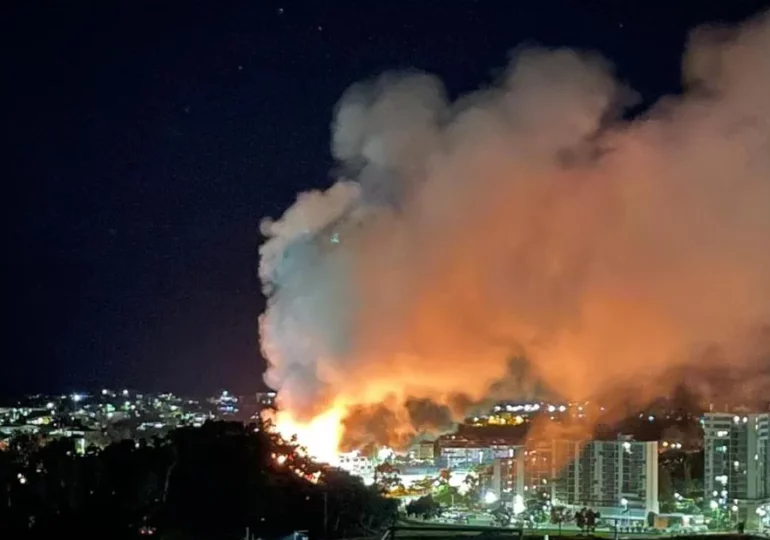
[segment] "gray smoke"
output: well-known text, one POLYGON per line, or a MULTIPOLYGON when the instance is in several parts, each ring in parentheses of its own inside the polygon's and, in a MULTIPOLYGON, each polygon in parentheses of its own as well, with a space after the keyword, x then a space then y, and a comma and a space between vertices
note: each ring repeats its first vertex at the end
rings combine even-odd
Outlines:
POLYGON ((726 366, 737 373, 757 373, 766 352, 753 336, 770 320, 770 22, 763 16, 734 29, 695 30, 683 62, 685 93, 664 98, 643 117, 624 122, 621 115, 634 94, 616 80, 608 63, 597 56, 569 50, 520 50, 504 78, 494 85, 451 103, 437 78, 421 73, 391 74, 352 86, 340 100, 333 125, 333 153, 346 177, 327 190, 303 193, 279 220, 263 222, 260 273, 269 302, 260 322, 262 346, 270 364, 265 381, 280 392, 280 407, 305 420, 332 406, 349 408, 345 429, 351 434, 376 431, 383 442, 400 441, 422 429, 425 412, 439 428, 446 412, 462 417, 457 405, 482 403, 491 393, 554 390, 569 400, 599 395, 625 403, 630 396, 612 389, 635 386, 634 400, 650 400, 677 384, 663 375, 726 366), (526 370, 511 371, 510 358, 527 358, 526 370))

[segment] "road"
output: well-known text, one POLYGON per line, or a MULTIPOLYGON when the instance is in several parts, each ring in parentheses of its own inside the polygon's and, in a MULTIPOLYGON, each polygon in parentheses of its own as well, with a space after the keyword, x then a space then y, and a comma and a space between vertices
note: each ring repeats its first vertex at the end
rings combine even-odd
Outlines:
MULTIPOLYGON (((409 531, 396 535, 401 539, 430 536, 437 537, 479 535, 483 529, 500 534, 510 531, 513 536, 518 530, 511 528, 498 528, 491 525, 491 518, 486 519, 482 518, 474 520, 467 524, 445 523, 432 520, 428 521, 407 519, 399 520, 399 526, 408 527, 409 531), (431 530, 419 531, 423 527, 433 529, 431 530), (471 529, 466 532, 462 530, 464 528, 471 529), (443 528, 447 532, 441 532, 443 528), (451 530, 451 535, 447 534, 451 530), (476 530, 472 530, 475 526, 476 530)), ((699 533, 663 533, 659 532, 621 533, 616 537, 620 540, 629 540, 658 538, 669 540, 676 538, 694 540, 707 537, 712 540, 716 537, 733 539, 739 537, 743 539, 754 538, 765 540, 768 536, 749 533, 740 537, 736 532, 710 531, 699 533)), ((616 538, 614 531, 606 530, 600 530, 590 535, 584 535, 579 529, 564 527, 561 532, 562 537, 596 538, 611 539, 616 538)), ((523 535, 530 538, 559 537, 560 533, 559 528, 550 528, 525 529, 523 535)))

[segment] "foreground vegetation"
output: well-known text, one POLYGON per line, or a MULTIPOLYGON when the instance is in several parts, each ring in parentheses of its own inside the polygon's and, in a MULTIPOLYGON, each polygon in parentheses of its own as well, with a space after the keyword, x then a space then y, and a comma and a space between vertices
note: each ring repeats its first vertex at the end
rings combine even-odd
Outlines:
POLYGON ((302 529, 313 538, 371 537, 394 522, 397 502, 383 497, 377 487, 365 487, 360 480, 339 470, 323 469, 303 456, 295 444, 282 439, 261 425, 245 426, 239 423, 213 422, 198 428, 180 428, 165 438, 141 443, 127 440, 80 456, 70 440, 57 440, 40 447, 22 438, 0 453, 0 538, 18 539, 29 538, 141 538, 221 540, 243 538, 247 527, 256 539, 280 537, 302 529))

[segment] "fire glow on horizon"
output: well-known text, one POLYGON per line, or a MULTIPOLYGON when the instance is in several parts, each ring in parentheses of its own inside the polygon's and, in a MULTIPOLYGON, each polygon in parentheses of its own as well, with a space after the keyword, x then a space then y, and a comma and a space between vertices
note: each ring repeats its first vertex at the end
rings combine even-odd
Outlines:
POLYGON ((331 465, 337 465, 339 458, 339 447, 342 434, 342 421, 344 414, 341 409, 331 408, 325 412, 314 417, 308 422, 299 422, 288 412, 278 411, 273 418, 273 423, 277 432, 287 440, 295 437, 298 444, 306 449, 309 456, 317 461, 331 465))

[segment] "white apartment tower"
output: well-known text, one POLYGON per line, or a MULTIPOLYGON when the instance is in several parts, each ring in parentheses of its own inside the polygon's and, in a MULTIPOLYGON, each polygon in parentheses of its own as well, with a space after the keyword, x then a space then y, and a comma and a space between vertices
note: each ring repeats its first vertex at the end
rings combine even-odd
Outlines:
POLYGON ((618 507, 622 505, 634 510, 648 512, 659 512, 658 489, 658 442, 639 442, 624 438, 612 441, 590 441, 581 447, 579 443, 558 440, 555 444, 562 457, 556 460, 557 464, 562 462, 561 469, 555 477, 553 497, 566 504, 593 507, 618 507), (571 456, 578 456, 571 461, 565 460, 571 456))
POLYGON ((711 413, 704 414, 703 421, 705 451, 704 456, 704 489, 706 499, 722 505, 731 505, 735 502, 752 502, 770 498, 770 453, 767 448, 770 435, 770 413, 711 413))
POLYGON ((499 495, 510 493, 527 498, 534 490, 547 491, 553 500, 565 505, 597 508, 622 508, 632 510, 634 514, 644 515, 648 512, 659 512, 658 491, 658 442, 639 442, 622 438, 618 440, 581 442, 564 440, 556 440, 546 446, 540 446, 536 452, 519 450, 514 457, 496 460, 493 484, 499 495))

